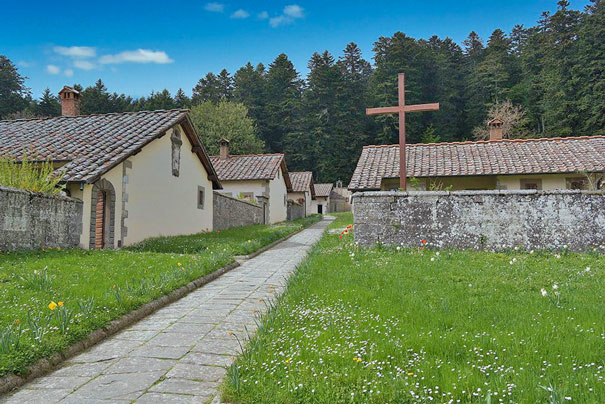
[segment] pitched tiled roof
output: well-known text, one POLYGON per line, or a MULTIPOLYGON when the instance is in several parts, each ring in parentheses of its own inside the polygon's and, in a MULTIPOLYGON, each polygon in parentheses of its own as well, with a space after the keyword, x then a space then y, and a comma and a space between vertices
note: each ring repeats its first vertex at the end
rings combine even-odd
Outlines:
POLYGON ((315 187, 315 193, 317 197, 326 197, 330 196, 331 190, 332 192, 333 184, 331 183, 324 183, 320 184, 315 184, 314 189, 315 187))
POLYGON ((30 160, 48 160, 67 163, 60 168, 64 173, 64 180, 70 182, 94 182, 102 175, 155 139, 163 135, 166 130, 179 123, 183 126, 186 135, 189 139, 215 187, 220 188, 214 169, 190 121, 186 110, 160 110, 150 111, 55 117, 51 118, 0 121, 0 155, 20 159, 26 154, 30 160))
POLYGON ((290 172, 290 177, 292 184, 292 192, 304 192, 310 189, 313 182, 312 171, 303 171, 301 172, 290 172))
POLYGON ((210 159, 215 168, 220 181, 262 180, 270 180, 275 178, 281 168, 288 189, 291 188, 290 178, 287 170, 283 153, 276 153, 274 154, 240 155, 230 155, 226 158, 222 159, 218 156, 211 156, 210 159))
MULTIPOLYGON (((598 172, 605 171, 605 136, 530 139, 422 144, 409 144, 406 149, 408 176, 421 177, 498 175, 588 172, 598 172)), ((399 178, 399 144, 379 146, 365 146, 363 150, 348 188, 352 190, 380 190, 382 178, 399 178)))

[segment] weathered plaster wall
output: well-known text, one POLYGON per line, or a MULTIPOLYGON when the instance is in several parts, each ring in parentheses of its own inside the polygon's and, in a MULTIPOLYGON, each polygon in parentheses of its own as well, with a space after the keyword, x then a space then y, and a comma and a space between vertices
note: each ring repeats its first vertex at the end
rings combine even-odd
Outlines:
POLYGON ((329 197, 322 197, 316 196, 316 199, 312 201, 311 205, 311 209, 308 213, 308 215, 313 214, 317 214, 318 212, 318 206, 321 205, 323 206, 322 210, 324 214, 329 213, 330 205, 330 201, 329 197))
POLYGON ((304 211, 304 216, 308 216, 317 212, 312 212, 312 201, 310 191, 303 192, 287 192, 288 200, 294 201, 298 203, 302 203, 304 211))
POLYGON ((213 205, 214 213, 214 230, 221 230, 236 227, 264 223, 264 207, 256 205, 222 194, 218 191, 214 191, 214 201, 213 205))
POLYGON ((566 245, 573 250, 585 250, 605 244, 605 193, 599 192, 559 190, 555 191, 508 191, 406 192, 373 192, 357 193, 353 195, 353 209, 355 225, 355 239, 362 245, 373 245, 379 242, 389 245, 400 244, 411 247, 419 246, 423 238, 436 247, 503 249, 518 246, 528 249, 559 248, 566 245))
POLYGON ((277 177, 269 182, 269 202, 270 212, 269 210, 270 223, 278 223, 287 220, 287 187, 281 171, 279 169, 277 177))
POLYGON ((290 199, 287 203, 287 220, 293 220, 304 217, 305 215, 305 209, 304 205, 291 200, 290 199))
POLYGON ((8 188, 0 187, 0 250, 27 249, 36 249, 44 247, 53 247, 72 248, 78 246, 82 229, 82 223, 83 205, 81 201, 61 196, 40 194, 8 188))
POLYGON ((286 220, 287 216, 287 208, 284 201, 287 194, 286 186, 281 173, 272 180, 251 180, 229 181, 220 181, 223 187, 222 194, 229 194, 234 197, 238 197, 240 193, 247 192, 253 193, 257 201, 260 196, 265 196, 268 200, 268 214, 270 223, 275 223, 286 220))
MULTIPOLYGON (((510 190, 521 190, 521 180, 540 180, 542 186, 542 190, 548 190, 567 189, 567 178, 586 178, 583 174, 567 173, 569 174, 544 174, 522 175, 505 175, 465 176, 442 177, 428 178, 418 178, 414 181, 408 181, 408 190, 413 191, 423 191, 431 189, 443 189, 447 188, 452 191, 463 190, 493 190, 497 189, 510 190)), ((399 190, 399 178, 384 178, 381 183, 382 191, 399 190)))
MULTIPOLYGON (((195 153, 191 151, 193 147, 180 127, 180 135, 183 143, 180 152, 180 172, 178 177, 172 175, 172 147, 171 136, 174 129, 169 129, 164 136, 153 141, 144 147, 141 152, 130 158, 132 168, 128 169, 126 193, 122 197, 126 201, 125 208, 129 211, 124 221, 128 233, 123 237, 125 246, 138 242, 149 237, 192 234, 213 229, 213 193, 212 184, 204 167, 195 153), (204 207, 198 207, 198 193, 201 187, 204 191, 204 207)), ((122 176, 122 169, 118 169, 120 179, 122 176)), ((119 182, 113 186, 120 189, 119 182)))

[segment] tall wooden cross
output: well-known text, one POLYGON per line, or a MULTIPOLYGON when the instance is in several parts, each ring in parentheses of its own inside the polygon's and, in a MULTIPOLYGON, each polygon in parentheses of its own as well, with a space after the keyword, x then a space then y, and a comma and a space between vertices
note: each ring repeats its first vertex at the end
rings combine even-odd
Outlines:
POLYGON ((398 78, 398 106, 390 107, 368 108, 366 110, 366 115, 392 114, 395 113, 399 114, 399 134, 400 156, 400 188, 405 191, 406 189, 406 179, 407 175, 406 164, 406 148, 405 125, 405 116, 406 112, 434 111, 439 110, 439 103, 435 103, 411 105, 405 105, 405 86, 404 73, 399 73, 398 78))

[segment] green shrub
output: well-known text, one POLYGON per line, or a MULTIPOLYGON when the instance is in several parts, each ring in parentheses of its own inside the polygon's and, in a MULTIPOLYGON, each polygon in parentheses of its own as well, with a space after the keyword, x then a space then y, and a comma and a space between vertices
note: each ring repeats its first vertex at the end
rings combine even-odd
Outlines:
POLYGON ((62 190, 56 186, 61 180, 62 175, 55 175, 52 162, 48 161, 39 162, 31 161, 26 157, 20 162, 13 159, 5 158, 0 158, 0 185, 29 191, 53 194, 57 194, 62 190))

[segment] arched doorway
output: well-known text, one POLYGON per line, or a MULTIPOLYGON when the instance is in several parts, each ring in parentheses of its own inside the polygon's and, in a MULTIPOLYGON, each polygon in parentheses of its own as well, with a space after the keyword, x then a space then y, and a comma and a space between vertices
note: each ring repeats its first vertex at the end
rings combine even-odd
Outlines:
POLYGON ((115 211, 115 191, 113 185, 105 179, 101 179, 94 184, 92 189, 91 202, 90 242, 90 249, 95 249, 114 248, 115 211))

